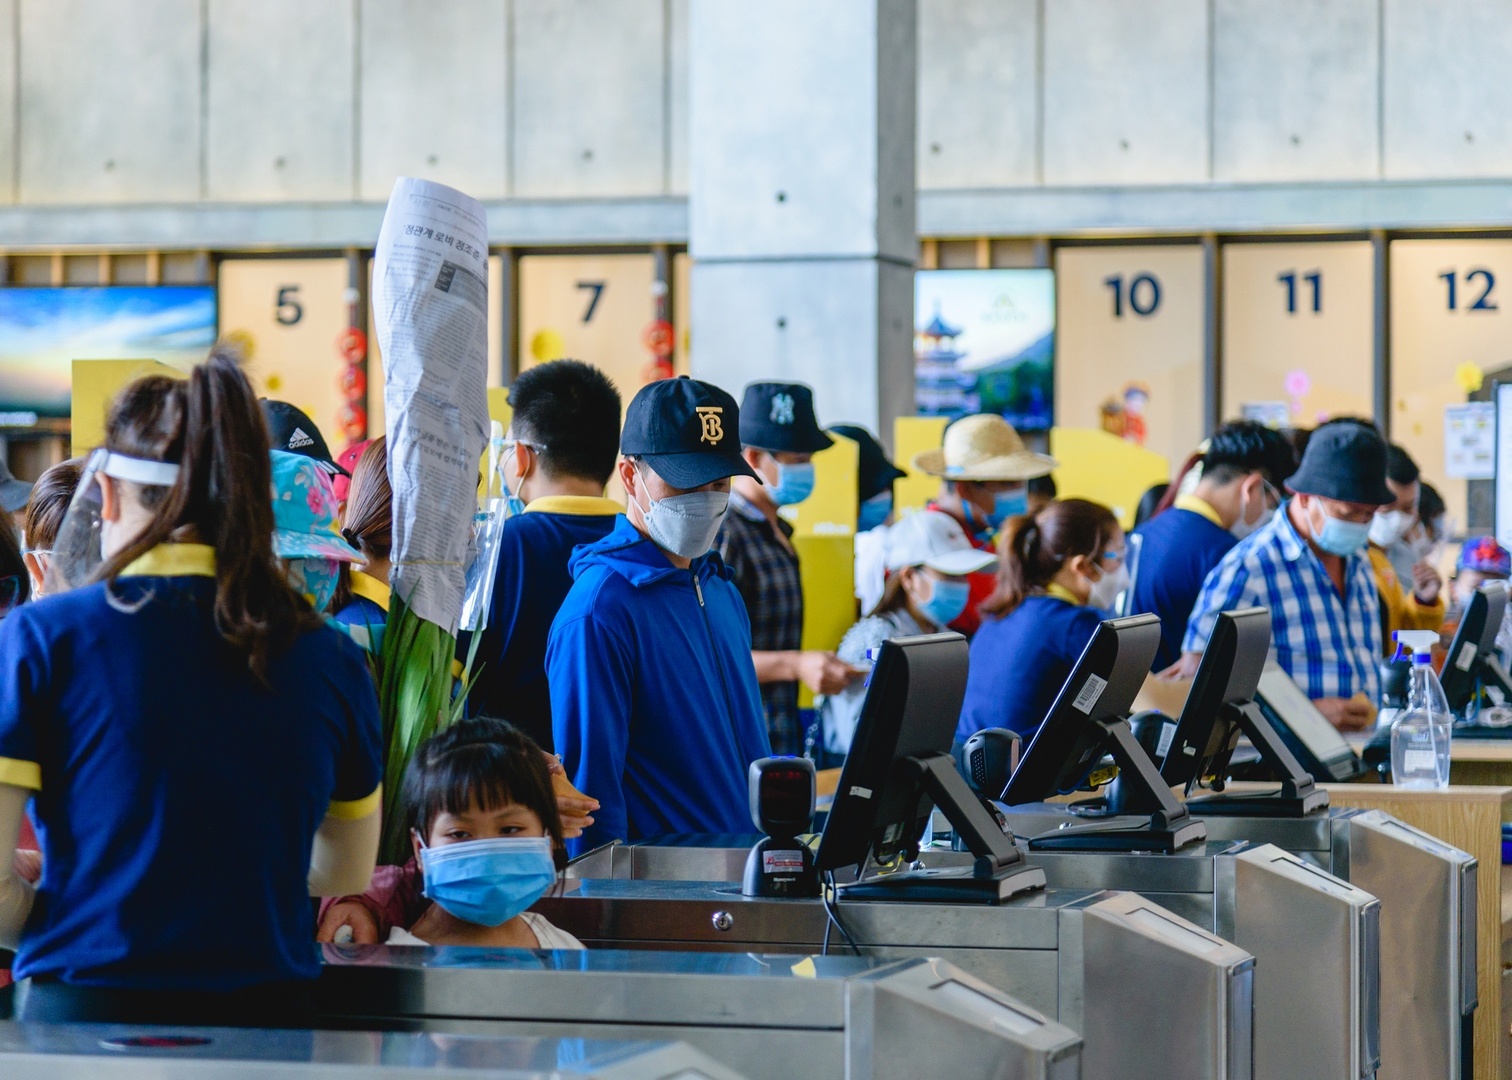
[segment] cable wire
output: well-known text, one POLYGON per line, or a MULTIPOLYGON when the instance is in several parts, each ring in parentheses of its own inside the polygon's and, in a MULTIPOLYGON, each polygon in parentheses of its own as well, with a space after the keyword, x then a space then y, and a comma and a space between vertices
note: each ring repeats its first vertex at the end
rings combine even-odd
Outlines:
POLYGON ((855 956, 861 956, 861 950, 853 937, 841 922, 835 909, 838 893, 835 885, 833 871, 828 871, 825 875, 825 888, 821 888, 821 898, 827 917, 824 945, 825 951, 822 955, 827 955, 830 925, 837 929, 855 956))

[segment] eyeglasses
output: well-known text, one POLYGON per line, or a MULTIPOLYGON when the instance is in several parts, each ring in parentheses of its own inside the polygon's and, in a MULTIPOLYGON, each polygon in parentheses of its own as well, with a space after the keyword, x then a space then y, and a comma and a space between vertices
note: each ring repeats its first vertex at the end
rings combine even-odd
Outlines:
POLYGON ((11 613, 21 603, 22 589, 22 578, 17 575, 0 576, 0 620, 11 613))
POLYGON ((1110 550, 1103 552, 1101 557, 1102 561, 1121 562, 1127 557, 1127 549, 1123 550, 1110 550))

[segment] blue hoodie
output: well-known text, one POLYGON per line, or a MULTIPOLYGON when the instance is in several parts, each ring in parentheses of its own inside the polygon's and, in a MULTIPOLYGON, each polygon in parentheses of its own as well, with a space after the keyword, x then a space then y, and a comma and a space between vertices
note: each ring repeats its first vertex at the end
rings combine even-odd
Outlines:
POLYGON ((546 653, 556 748, 574 785, 600 801, 594 824, 572 847, 575 853, 615 839, 632 840, 665 833, 750 831, 748 764, 770 753, 764 713, 751 656, 750 623, 744 604, 719 556, 712 552, 694 560, 689 571, 674 567, 665 554, 621 516, 604 539, 577 547, 568 565, 575 580, 552 625, 546 653))

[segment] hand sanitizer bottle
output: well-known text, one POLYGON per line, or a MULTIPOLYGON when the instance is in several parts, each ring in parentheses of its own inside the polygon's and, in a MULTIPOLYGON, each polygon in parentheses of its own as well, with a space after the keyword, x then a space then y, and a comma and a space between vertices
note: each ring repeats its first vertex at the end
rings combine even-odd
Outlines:
MULTIPOLYGON (((1443 691, 1431 662, 1431 642, 1410 640, 1408 632, 1399 632, 1398 640, 1413 647, 1414 653, 1407 707, 1394 722, 1391 729, 1391 749, 1393 781, 1396 786, 1417 789, 1445 788, 1449 782, 1452 717, 1443 691)), ((1436 640, 1437 634, 1426 632, 1424 637, 1436 640)))

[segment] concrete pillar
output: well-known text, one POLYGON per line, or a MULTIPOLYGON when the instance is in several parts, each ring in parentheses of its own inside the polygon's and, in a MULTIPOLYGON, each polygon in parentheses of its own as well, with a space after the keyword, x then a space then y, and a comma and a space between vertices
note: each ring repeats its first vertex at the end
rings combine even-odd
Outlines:
POLYGON ((692 372, 739 395, 746 383, 762 379, 791 379, 813 385, 821 423, 863 423, 890 441, 892 417, 913 412, 912 307, 915 254, 915 156, 916 0, 764 0, 690 0, 690 212, 692 372))

